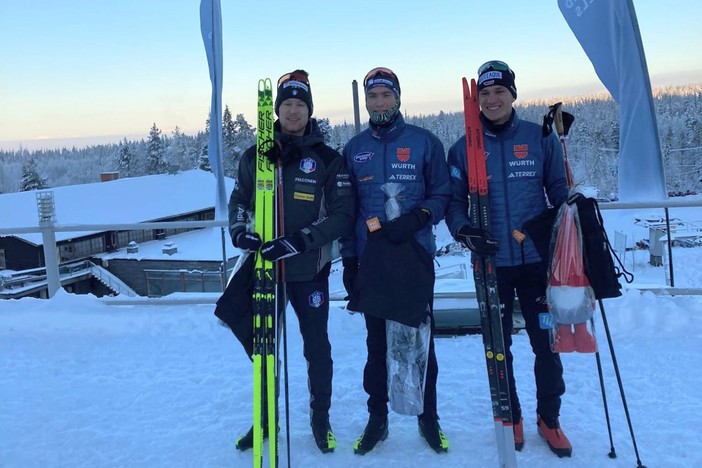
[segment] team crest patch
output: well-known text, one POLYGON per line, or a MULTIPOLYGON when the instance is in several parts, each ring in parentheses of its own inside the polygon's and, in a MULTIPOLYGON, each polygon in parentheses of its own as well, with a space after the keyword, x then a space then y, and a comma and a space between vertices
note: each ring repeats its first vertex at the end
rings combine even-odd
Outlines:
POLYGON ((513 148, 514 154, 517 159, 523 159, 527 157, 528 155, 528 144, 523 144, 521 145, 514 145, 513 148))
POLYGON ((397 159, 402 162, 405 162, 409 161, 410 157, 410 148, 397 148, 396 155, 397 155, 397 159))
POLYGON ((319 291, 314 291, 309 297, 309 305, 315 308, 319 308, 323 303, 324 305, 324 295, 323 293, 319 291))
POLYGON ((305 158, 300 161, 300 170, 307 174, 309 174, 315 171, 316 169, 316 163, 313 158, 307 157, 309 158, 305 158))

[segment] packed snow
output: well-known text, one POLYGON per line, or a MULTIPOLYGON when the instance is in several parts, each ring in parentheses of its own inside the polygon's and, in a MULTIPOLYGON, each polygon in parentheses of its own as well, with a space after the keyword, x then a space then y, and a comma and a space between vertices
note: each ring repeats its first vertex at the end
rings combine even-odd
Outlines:
MULTIPOLYGON (((28 299, 0 301, 0 465, 10 467, 251 467, 252 453, 236 451, 234 441, 250 427, 252 415, 251 364, 229 330, 219 325, 211 304, 115 305, 93 296, 75 296, 60 290, 51 300, 28 299)), ((295 314, 288 310, 288 347, 291 467, 415 467, 440 465, 444 467, 497 467, 495 436, 480 335, 437 337, 435 345, 439 364, 438 409, 451 449, 445 454, 435 454, 420 437, 415 417, 390 414, 390 437, 363 457, 353 454, 352 445, 367 422, 366 395, 361 385, 365 354, 365 330, 362 315, 347 313, 344 301, 334 301, 328 325, 334 360, 334 391, 330 419, 337 438, 336 452, 322 455, 314 444, 309 425, 306 370, 295 314)), ((648 266, 646 251, 629 252, 625 261, 638 277, 620 298, 603 301, 642 463, 650 467, 702 467, 702 439, 699 434, 702 378, 697 370, 702 352, 702 297, 659 295, 633 287, 665 285, 665 268, 648 266)), ((515 372, 525 419, 525 449, 516 455, 520 467, 635 467, 637 462, 618 389, 600 311, 594 315, 617 459, 609 459, 610 446, 594 354, 563 354, 567 391, 563 399, 560 423, 573 444, 573 458, 558 459, 536 432, 533 357, 524 330, 514 336, 515 372)), ((674 247, 676 286, 692 288, 702 284, 702 248, 674 247)), ((630 243, 648 232, 633 222, 633 211, 605 212, 608 229, 627 231, 630 243)), ((287 466, 286 423, 281 421, 280 466, 287 466)), ((340 267, 332 268, 331 292, 342 292, 340 267)), ((454 255, 437 257, 439 268, 468 258, 454 255)), ((280 395, 281 414, 285 414, 285 399, 280 395)))

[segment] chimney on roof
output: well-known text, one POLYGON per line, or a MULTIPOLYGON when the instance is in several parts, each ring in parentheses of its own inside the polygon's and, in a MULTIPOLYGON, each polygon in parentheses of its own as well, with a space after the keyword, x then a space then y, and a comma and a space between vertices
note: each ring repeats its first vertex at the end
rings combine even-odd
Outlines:
POLYGON ((101 182, 105 182, 119 179, 119 172, 117 171, 113 171, 111 172, 104 172, 100 173, 100 180, 101 182))

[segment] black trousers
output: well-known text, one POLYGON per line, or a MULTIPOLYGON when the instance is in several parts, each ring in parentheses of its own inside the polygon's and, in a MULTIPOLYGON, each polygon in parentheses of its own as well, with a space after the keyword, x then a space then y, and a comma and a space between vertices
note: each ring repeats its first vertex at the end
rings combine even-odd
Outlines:
MULTIPOLYGON (((369 396, 367 403, 369 413, 383 416, 388 414, 388 377, 386 361, 387 346, 385 320, 364 314, 367 331, 367 361, 364 368, 363 383, 364 389, 369 396)), ((433 314, 430 314, 431 324, 431 330, 428 361, 427 365, 424 398, 424 413, 419 417, 437 417, 437 401, 436 386, 438 374, 438 365, 435 352, 434 341, 434 321, 433 314)))
POLYGON ((559 354, 551 352, 549 329, 540 328, 539 314, 547 313, 546 292, 547 280, 546 267, 542 262, 511 267, 500 267, 496 269, 499 296, 503 314, 502 318, 509 376, 509 382, 513 416, 515 423, 522 416, 513 371, 513 356, 511 352, 514 298, 516 293, 525 322, 526 329, 535 358, 534 369, 536 386, 537 412, 544 418, 558 417, 561 404, 561 397, 565 392, 565 384, 563 378, 563 369, 559 354))
POLYGON ((286 282, 286 288, 287 296, 298 318, 300 331, 303 341, 303 353, 307 362, 308 374, 308 386, 310 394, 310 406, 314 414, 327 414, 331 404, 333 365, 327 325, 329 314, 329 264, 313 280, 302 282, 286 282))

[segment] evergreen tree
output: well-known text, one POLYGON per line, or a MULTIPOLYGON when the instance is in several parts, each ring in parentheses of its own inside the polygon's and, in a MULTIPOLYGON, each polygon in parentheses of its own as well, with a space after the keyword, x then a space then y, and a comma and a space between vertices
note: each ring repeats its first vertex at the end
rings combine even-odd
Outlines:
POLYGON ((208 154, 209 150, 209 144, 210 122, 210 111, 208 114, 205 125, 205 129, 202 138, 202 144, 198 156, 198 168, 207 171, 212 172, 211 166, 210 166, 208 154))
POLYGON ((332 137, 332 127, 328 118, 316 118, 321 133, 323 137, 325 144, 329 145, 332 137))
POLYGON ((229 170, 225 170, 225 174, 231 177, 237 177, 239 163, 243 154, 248 148, 256 143, 256 137, 254 128, 246 121, 243 114, 237 114, 237 115, 233 124, 234 128, 234 134, 231 149, 231 162, 229 166, 229 170))
POLYGON ((47 179, 40 176, 38 172, 36 157, 32 156, 22 167, 22 173, 20 187, 20 191, 26 191, 43 189, 48 188, 47 179))
POLYGON ((147 174, 158 174, 165 173, 169 167, 165 157, 165 149, 164 142, 161 135, 161 130, 157 128, 156 124, 154 123, 150 131, 147 144, 146 169, 147 174))
POLYGON ((131 177, 135 175, 136 165, 135 155, 129 143, 125 137, 120 144, 117 156, 117 165, 122 177, 131 177))

